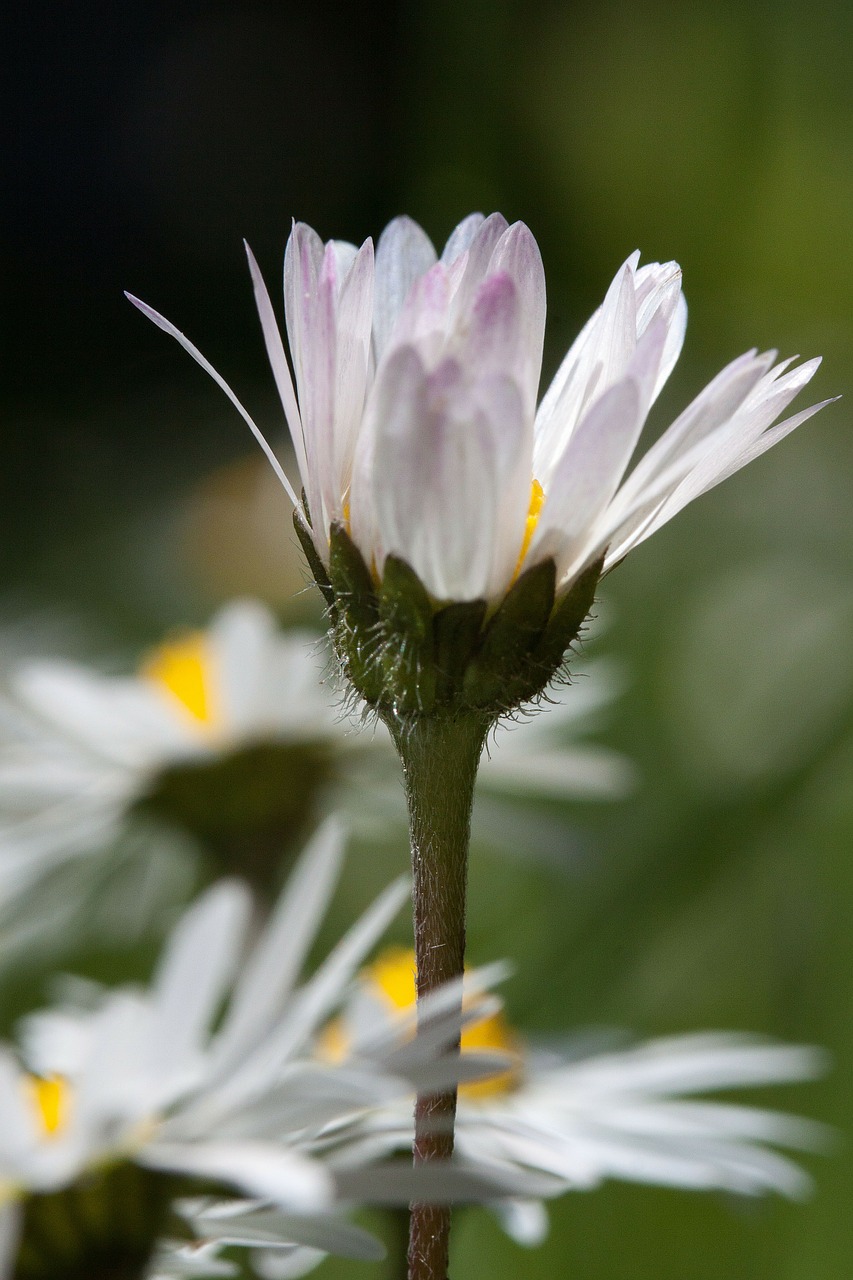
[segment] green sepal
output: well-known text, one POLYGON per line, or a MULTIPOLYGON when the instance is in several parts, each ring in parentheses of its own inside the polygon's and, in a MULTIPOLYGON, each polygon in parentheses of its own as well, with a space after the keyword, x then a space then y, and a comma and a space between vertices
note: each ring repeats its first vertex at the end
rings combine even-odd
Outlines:
POLYGON ((484 599, 450 604, 436 614, 433 621, 434 633, 436 677, 436 697, 441 702, 450 701, 462 688, 464 674, 477 646, 487 606, 484 599))
POLYGON ((393 555, 386 558, 379 596, 379 613, 383 635, 382 666, 386 690, 399 711, 428 713, 435 704, 436 683, 433 634, 433 605, 423 585, 408 563, 393 555))
MULTIPOLYGON (((556 571, 554 561, 549 559, 534 566, 522 574, 507 594, 486 629, 479 651, 470 663, 464 677, 463 691, 466 702, 474 706, 510 707, 527 694, 518 694, 515 687, 543 633, 554 606, 556 571)), ((521 676, 525 687, 530 681, 521 676)))
POLYGON ((293 515, 294 528, 314 579, 332 613, 333 621, 335 617, 335 596, 325 568, 318 554, 304 517, 298 510, 294 510, 293 515))
POLYGON ((584 621, 593 607, 596 590, 601 577, 605 556, 603 555, 587 568, 558 600, 542 637, 535 656, 539 663, 552 674, 559 668, 566 652, 579 634, 584 621))
POLYGON ((382 672, 377 653, 379 620, 376 595, 370 573, 360 553, 342 524, 334 522, 330 530, 329 581, 334 592, 338 616, 335 632, 336 647, 346 666, 347 673, 360 694, 372 705, 378 700, 382 691, 382 672))

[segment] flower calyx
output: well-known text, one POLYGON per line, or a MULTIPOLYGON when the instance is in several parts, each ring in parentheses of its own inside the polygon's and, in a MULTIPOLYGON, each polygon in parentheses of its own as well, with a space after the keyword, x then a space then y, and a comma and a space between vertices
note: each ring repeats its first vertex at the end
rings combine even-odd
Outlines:
POLYGON ((360 696, 386 720, 472 713, 492 721, 540 695, 563 665, 565 653, 578 637, 591 607, 603 566, 603 557, 587 568, 565 591, 556 592, 556 568, 553 560, 542 561, 521 573, 496 608, 489 609, 485 600, 450 602, 433 600, 412 568, 398 556, 387 555, 381 579, 377 583, 343 524, 331 525, 328 568, 321 561, 300 513, 294 513, 294 524, 317 584, 328 604, 331 634, 341 668, 360 696))

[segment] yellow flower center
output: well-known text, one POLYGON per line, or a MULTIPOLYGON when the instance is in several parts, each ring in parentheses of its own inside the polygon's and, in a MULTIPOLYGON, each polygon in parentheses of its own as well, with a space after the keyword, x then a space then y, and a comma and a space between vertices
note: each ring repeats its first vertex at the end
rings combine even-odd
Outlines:
POLYGON ((44 1138, 51 1139, 59 1137, 67 1124, 70 1105, 70 1089, 64 1078, 60 1076, 41 1077, 34 1075, 27 1075, 24 1080, 24 1088, 44 1138))
MULTIPOLYGON (((514 1062, 507 1070, 483 1080, 461 1084, 459 1094, 468 1100, 510 1093, 519 1084, 522 1061, 522 1047, 520 1041, 500 1011, 468 1024, 461 1036, 461 1052, 497 1052, 508 1055, 514 1062)), ((400 1017, 416 1005, 416 964, 414 952, 408 948, 392 947, 383 952, 372 964, 363 969, 360 978, 371 994, 383 1000, 392 1016, 400 1017)), ((319 1048, 321 1056, 332 1062, 342 1062, 350 1052, 351 1042, 343 1018, 337 1018, 328 1024, 321 1036, 319 1048)))
POLYGON ((531 487, 531 495, 522 543, 515 571, 514 577, 517 578, 521 570, 523 562, 529 549, 545 500, 545 493, 539 481, 534 478, 531 487))
POLYGON ((214 676, 214 661, 205 633, 195 630, 180 638, 166 642, 154 650, 142 664, 141 674, 151 681, 172 700, 177 701, 198 725, 209 729, 215 726, 219 719, 214 676))

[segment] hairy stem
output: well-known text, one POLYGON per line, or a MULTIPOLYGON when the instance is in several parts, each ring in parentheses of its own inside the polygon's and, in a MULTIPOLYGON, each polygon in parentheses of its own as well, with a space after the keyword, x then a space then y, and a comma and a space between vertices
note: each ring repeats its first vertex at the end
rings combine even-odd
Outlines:
MULTIPOLYGON (((414 926, 419 1000, 439 986, 462 975, 464 962, 467 865, 474 783, 489 721, 480 715, 420 717, 390 726, 402 760, 409 815, 414 885, 414 926)), ((447 1280, 451 1207, 416 1203, 411 1206, 408 1256, 409 1280, 447 1280)), ((418 1096, 415 1109, 414 1163, 448 1159, 453 1152, 453 1128, 456 1106, 456 1090, 440 1094, 418 1096)))

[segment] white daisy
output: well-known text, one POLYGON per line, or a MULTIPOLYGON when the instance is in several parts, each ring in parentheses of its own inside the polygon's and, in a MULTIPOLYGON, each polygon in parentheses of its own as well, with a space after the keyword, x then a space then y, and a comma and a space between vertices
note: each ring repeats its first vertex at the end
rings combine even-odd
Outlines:
POLYGON ((238 601, 221 610, 206 630, 176 635, 146 656, 135 675, 115 677, 70 661, 39 659, 18 662, 7 674, 5 696, 0 704, 0 901, 12 899, 52 868, 114 842, 133 808, 186 827, 204 839, 236 842, 245 827, 246 843, 273 845, 277 854, 302 836, 321 810, 337 800, 347 775, 354 784, 374 745, 368 737, 352 734, 322 681, 322 661, 313 635, 281 631, 269 611, 258 602, 238 601), (267 788, 260 788, 259 778, 271 774, 267 788))
MULTIPOLYGON (((123 865, 128 893, 114 886, 114 917, 139 930, 157 909, 157 858, 168 889, 170 865, 165 847, 164 823, 201 841, 219 870, 247 875, 262 890, 278 884, 283 858, 322 811, 341 807, 365 837, 403 822, 403 803, 388 732, 380 721, 372 734, 357 734, 344 714, 333 682, 325 682, 316 636, 281 630, 261 603, 241 600, 222 609, 206 630, 176 636, 145 656, 135 676, 107 675, 82 664, 41 658, 20 661, 7 672, 5 695, 0 695, 0 902, 8 949, 11 929, 22 944, 53 920, 59 937, 63 918, 123 865), (54 889, 49 877, 73 860, 74 882, 61 875, 54 889), (120 910, 121 895, 130 899, 132 912, 120 910), (144 885, 132 870, 145 866, 144 885), (92 885, 80 872, 86 859, 92 885)), ((500 733, 483 771, 482 788, 494 796, 541 794, 602 799, 620 797, 632 786, 630 764, 615 752, 582 740, 597 724, 595 716, 619 689, 607 666, 594 663, 571 697, 559 691, 550 717, 535 717, 523 750, 515 732, 500 733)))
POLYGON ((771 426, 819 366, 813 359, 797 367, 752 350, 731 363, 703 390, 624 479, 649 411, 680 354, 687 317, 676 263, 640 265, 637 252, 619 268, 601 306, 582 330, 536 410, 545 320, 545 281, 538 247, 526 225, 473 213, 452 232, 440 259, 420 226, 403 217, 386 226, 377 246, 322 241, 306 224, 295 224, 285 254, 285 314, 296 390, 269 297, 251 252, 249 260, 264 337, 300 470, 295 484, 285 475, 253 420, 222 378, 173 325, 136 298, 130 301, 181 344, 223 388, 265 448, 325 567, 334 526, 345 527, 377 580, 390 554, 408 563, 435 601, 500 600, 523 570, 553 559, 559 594, 602 557, 609 569, 692 500, 761 454, 820 408, 818 404, 771 426))
MULTIPOLYGON (((805 1080, 823 1073, 824 1056, 815 1049, 774 1044, 748 1035, 715 1033, 684 1035, 604 1052, 568 1042, 561 1051, 529 1047, 499 1012, 489 1011, 486 1017, 470 1021, 462 1036, 462 1058, 473 1051, 504 1054, 504 1069, 494 1076, 460 1085, 455 1134, 456 1159, 495 1176, 535 1172, 554 1181, 549 1195, 592 1188, 610 1178, 696 1190, 719 1188, 746 1196, 772 1191, 799 1199, 811 1186, 808 1175, 774 1146, 814 1149, 826 1144, 826 1130, 812 1122, 751 1106, 694 1098, 705 1091, 805 1080)), ((401 948, 388 951, 364 970, 342 1016, 328 1024, 317 1045, 320 1057, 341 1062, 364 1043, 376 1044, 380 1027, 395 1035, 411 1033, 415 1003, 414 954, 401 948)), ((412 1108, 397 1102, 363 1120, 362 1135, 366 1151, 411 1149, 412 1108)), ((509 1198, 492 1204, 507 1231, 522 1244, 537 1244, 547 1232, 547 1216, 540 1200, 509 1198)), ((345 1158, 352 1161, 359 1148, 354 1136, 345 1158)))
POLYGON ((409 894, 406 884, 394 884, 351 930, 301 989, 295 983, 336 880, 343 843, 338 825, 329 822, 302 856, 264 933, 239 968, 251 908, 248 892, 236 881, 220 882, 191 907, 172 933, 150 988, 98 993, 91 1009, 65 1008, 33 1016, 24 1025, 20 1052, 7 1045, 0 1050, 0 1196, 5 1205, 5 1237, 13 1241, 18 1221, 27 1233, 29 1206, 112 1168, 132 1168, 212 1182, 274 1205, 285 1241, 325 1247, 375 1257, 376 1245, 354 1228, 326 1218, 336 1204, 332 1173, 312 1149, 316 1135, 333 1122, 403 1091, 402 1081, 375 1059, 344 1070, 322 1069, 307 1056, 310 1039, 339 1001, 352 973, 409 894))

